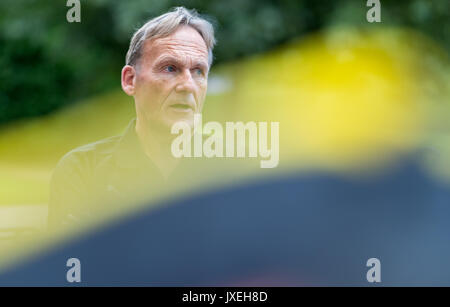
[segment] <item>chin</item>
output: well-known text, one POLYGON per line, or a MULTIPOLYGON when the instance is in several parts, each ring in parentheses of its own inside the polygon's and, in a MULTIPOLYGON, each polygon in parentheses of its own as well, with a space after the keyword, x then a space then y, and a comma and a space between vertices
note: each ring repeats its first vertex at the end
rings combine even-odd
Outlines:
POLYGON ((191 116, 186 116, 184 117, 180 117, 168 119, 166 122, 166 126, 167 126, 170 131, 172 127, 172 126, 178 122, 183 122, 187 124, 192 128, 194 127, 194 118, 191 116))

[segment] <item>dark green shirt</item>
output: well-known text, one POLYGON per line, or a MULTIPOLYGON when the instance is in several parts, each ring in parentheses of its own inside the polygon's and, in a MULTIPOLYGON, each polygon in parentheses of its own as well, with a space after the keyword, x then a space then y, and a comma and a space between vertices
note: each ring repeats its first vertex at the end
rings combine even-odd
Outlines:
MULTIPOLYGON (((115 136, 76 148, 65 155, 58 163, 54 171, 51 184, 49 211, 49 226, 55 226, 74 223, 117 213, 134 205, 145 204, 153 204, 152 200, 161 195, 185 195, 197 188, 209 187, 213 183, 232 183, 236 181, 237 174, 244 173, 248 166, 247 159, 234 159, 212 158, 183 158, 169 178, 165 178, 144 152, 142 148, 135 130, 136 119, 133 119, 122 135, 115 136)), ((254 161, 255 167, 259 166, 258 161, 254 161)))
MULTIPOLYGON (((82 221, 105 214, 109 214, 133 201, 142 201, 156 192, 161 192, 172 179, 166 180, 158 169, 146 155, 141 146, 135 130, 136 119, 133 119, 122 135, 115 136, 76 148, 65 155, 59 162, 54 171, 51 182, 49 213, 49 225, 53 226, 82 221)), ((176 171, 171 177, 176 177, 176 171)))

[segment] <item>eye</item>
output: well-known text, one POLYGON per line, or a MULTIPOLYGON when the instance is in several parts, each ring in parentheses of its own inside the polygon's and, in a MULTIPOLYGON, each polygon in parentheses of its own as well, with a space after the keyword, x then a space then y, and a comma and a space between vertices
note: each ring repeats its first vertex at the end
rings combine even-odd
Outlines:
POLYGON ((205 74, 204 73, 203 69, 199 68, 196 68, 195 71, 196 74, 201 76, 201 75, 205 74))
POLYGON ((176 70, 175 66, 171 65, 169 65, 165 67, 164 70, 168 72, 175 72, 176 70))

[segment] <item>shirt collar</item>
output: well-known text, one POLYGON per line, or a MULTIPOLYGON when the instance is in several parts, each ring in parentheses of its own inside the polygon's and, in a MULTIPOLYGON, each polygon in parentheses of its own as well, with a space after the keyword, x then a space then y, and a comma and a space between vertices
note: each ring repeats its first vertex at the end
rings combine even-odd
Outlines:
POLYGON ((121 167, 126 168, 136 168, 141 169, 147 167, 149 167, 155 170, 155 166, 149 157, 145 154, 135 130, 136 124, 136 117, 130 121, 130 122, 124 132, 121 136, 116 146, 113 154, 117 164, 121 167))

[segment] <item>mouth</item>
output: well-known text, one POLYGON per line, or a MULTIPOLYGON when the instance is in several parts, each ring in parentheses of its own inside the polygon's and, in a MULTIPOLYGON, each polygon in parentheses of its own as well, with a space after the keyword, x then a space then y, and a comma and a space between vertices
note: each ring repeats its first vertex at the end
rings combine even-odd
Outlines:
POLYGON ((194 111, 194 108, 191 106, 187 104, 183 104, 179 103, 180 104, 176 104, 170 105, 170 108, 175 111, 180 112, 187 112, 194 111))

